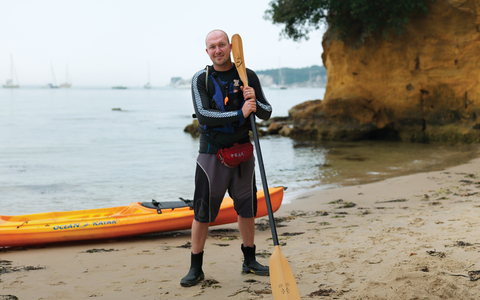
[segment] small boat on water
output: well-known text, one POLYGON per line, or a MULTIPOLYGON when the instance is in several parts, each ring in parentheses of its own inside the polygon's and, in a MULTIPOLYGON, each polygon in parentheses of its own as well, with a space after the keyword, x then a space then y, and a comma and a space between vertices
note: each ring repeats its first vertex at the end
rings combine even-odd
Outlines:
POLYGON ((123 86, 113 86, 112 89, 127 89, 127 87, 123 86))
POLYGON ((13 81, 14 80, 7 79, 5 85, 4 83, 3 88, 19 88, 19 85, 18 84, 14 84, 13 81))
MULTIPOLYGON (((0 247, 7 247, 33 245, 60 242, 114 238, 138 235, 142 234, 190 229, 194 216, 192 200, 183 200, 163 202, 151 201, 153 202, 134 202, 127 206, 62 212, 55 212, 13 216, 0 216, 0 247)), ((231 198, 225 196, 216 220, 209 225, 213 226, 237 222, 238 218, 231 198)), ((272 187, 269 191, 273 212, 278 211, 283 199, 284 187, 272 187)), ((268 212, 266 207, 264 191, 262 190, 257 193, 258 204, 257 217, 267 216, 268 212)))
POLYGON ((148 61, 148 81, 144 86, 145 89, 151 89, 152 87, 150 83, 150 65, 148 61))
POLYGON ((47 86, 47 88, 50 88, 55 89, 60 87, 57 84, 56 78, 54 72, 53 66, 53 62, 51 60, 51 67, 52 79, 52 83, 48 83, 47 86))
POLYGON ((11 79, 7 79, 5 85, 4 83, 3 88, 19 88, 18 79, 18 78, 16 75, 16 73, 13 62, 13 55, 11 55, 11 79), (14 82, 14 74, 16 78, 17 79, 15 84, 14 82))
POLYGON ((59 88, 69 88, 71 87, 71 83, 69 83, 68 69, 68 65, 66 65, 66 78, 65 82, 59 85, 59 88))
POLYGON ((48 83, 47 86, 47 88, 50 88, 55 89, 60 87, 56 85, 51 83, 48 83))

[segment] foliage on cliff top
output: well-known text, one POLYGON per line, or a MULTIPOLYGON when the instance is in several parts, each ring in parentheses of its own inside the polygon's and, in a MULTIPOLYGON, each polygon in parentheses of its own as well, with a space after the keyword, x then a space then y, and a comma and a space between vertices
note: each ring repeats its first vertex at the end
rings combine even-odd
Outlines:
POLYGON ((322 24, 328 24, 329 28, 337 37, 342 38, 353 36, 366 36, 376 33, 382 33, 385 38, 387 33, 394 32, 401 34, 405 26, 411 18, 428 12, 428 5, 435 0, 274 0, 269 3, 271 8, 265 12, 265 18, 272 21, 275 24, 284 24, 285 26, 282 31, 283 35, 296 41, 303 39, 308 39, 308 35, 311 30, 318 30, 322 24))

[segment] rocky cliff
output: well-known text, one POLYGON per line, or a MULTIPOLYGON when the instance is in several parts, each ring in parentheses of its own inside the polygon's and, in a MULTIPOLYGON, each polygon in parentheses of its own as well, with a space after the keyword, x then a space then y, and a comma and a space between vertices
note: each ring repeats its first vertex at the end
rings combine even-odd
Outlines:
POLYGON ((370 36, 352 41, 336 40, 328 30, 324 36, 322 44, 324 49, 322 56, 324 65, 327 70, 328 81, 323 101, 312 101, 294 108, 290 112, 294 122, 292 136, 307 136, 327 140, 351 140, 373 138, 419 141, 451 141, 478 142, 480 137, 480 90, 479 82, 480 74, 480 0, 436 0, 431 6, 428 14, 421 18, 411 19, 402 35, 392 34, 385 39, 381 36, 370 36))

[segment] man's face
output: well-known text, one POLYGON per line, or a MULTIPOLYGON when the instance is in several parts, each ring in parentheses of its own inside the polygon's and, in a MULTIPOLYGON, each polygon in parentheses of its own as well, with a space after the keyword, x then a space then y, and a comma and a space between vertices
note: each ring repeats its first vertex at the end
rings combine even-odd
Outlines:
POLYGON ((206 40, 206 51, 214 65, 216 70, 221 71, 228 71, 231 67, 231 60, 230 58, 231 46, 228 42, 227 37, 221 32, 216 31, 209 34, 206 40))

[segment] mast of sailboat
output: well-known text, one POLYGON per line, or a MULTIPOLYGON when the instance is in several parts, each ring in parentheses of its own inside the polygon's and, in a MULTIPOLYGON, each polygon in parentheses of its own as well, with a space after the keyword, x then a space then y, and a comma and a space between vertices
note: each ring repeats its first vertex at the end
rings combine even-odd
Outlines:
POLYGON ((66 78, 64 83, 60 84, 59 88, 70 88, 71 86, 70 82, 69 84, 69 79, 68 64, 66 64, 66 78))
POLYGON ((150 82, 150 61, 147 62, 148 74, 148 81, 144 86, 145 89, 150 89, 152 88, 150 82))
POLYGON ((51 67, 53 82, 53 86, 56 87, 57 87, 57 83, 54 72, 53 66, 53 62, 51 60, 51 67))
POLYGON ((13 86, 14 73, 13 58, 13 54, 11 54, 11 76, 12 84, 13 86))
MULTIPOLYGON (((15 79, 16 77, 16 84, 18 88, 19 86, 19 82, 18 75, 14 67, 15 79)), ((12 76, 12 80, 13 82, 13 78, 12 76)), ((13 62, 12 65, 13 67, 13 62)), ((13 61, 13 58, 12 59, 13 61)))
POLYGON ((13 58, 13 54, 11 54, 11 75, 12 85, 15 85, 13 84, 14 74, 15 74, 16 81, 16 85, 19 86, 18 74, 17 73, 14 66, 13 58))
POLYGON ((18 77, 18 76, 15 69, 13 61, 13 54, 11 54, 11 75, 10 79, 7 79, 5 84, 2 86, 5 88, 19 88, 18 77), (14 84, 14 78, 17 78, 16 79, 16 84, 14 84), (15 77, 14 76, 15 73, 15 77))
POLYGON ((148 60, 148 82, 150 85, 150 63, 148 60))

